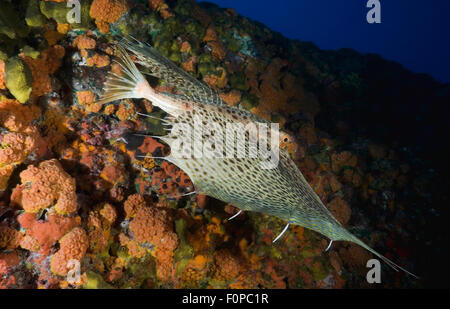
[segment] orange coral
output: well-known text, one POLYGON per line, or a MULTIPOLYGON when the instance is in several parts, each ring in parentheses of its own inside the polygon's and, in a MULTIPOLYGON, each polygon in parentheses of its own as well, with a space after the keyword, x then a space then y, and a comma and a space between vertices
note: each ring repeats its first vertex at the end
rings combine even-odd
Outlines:
POLYGON ((127 200, 124 203, 124 208, 127 220, 128 219, 135 217, 140 206, 145 205, 145 201, 142 195, 137 194, 133 194, 133 195, 128 196, 127 200))
POLYGON ((14 286, 17 282, 16 278, 14 274, 10 273, 10 270, 20 262, 19 257, 16 250, 9 252, 0 253, 0 289, 17 288, 17 286, 14 286))
POLYGON ((216 74, 208 75, 203 78, 205 82, 213 88, 222 88, 226 86, 228 82, 226 71, 226 70, 220 67, 219 66, 216 70, 221 72, 220 75, 214 75, 216 74))
POLYGON ((111 266, 111 269, 107 277, 107 281, 111 282, 121 278, 123 275, 123 270, 126 265, 126 261, 124 259, 120 258, 116 258, 111 266))
POLYGON ((76 187, 74 179, 64 171, 57 159, 53 159, 47 161, 41 162, 38 167, 30 165, 27 169, 21 172, 20 176, 22 184, 17 186, 14 190, 12 200, 23 207, 26 212, 37 212, 42 209, 49 207, 56 201, 54 208, 59 214, 69 214, 75 212, 77 208, 77 199, 75 191, 76 187))
POLYGON ((100 215, 111 225, 114 223, 117 218, 117 213, 115 209, 111 204, 107 203, 106 204, 105 203, 100 211, 100 215))
POLYGON ((316 98, 306 95, 302 86, 304 81, 289 73, 284 72, 288 64, 287 61, 279 58, 275 58, 265 67, 262 63, 257 63, 256 61, 250 62, 246 69, 246 73, 248 81, 247 84, 250 88, 250 92, 258 96, 259 100, 258 106, 250 110, 263 118, 270 119, 270 112, 278 113, 282 112, 289 113, 295 113, 302 109, 313 115, 318 112, 318 103, 316 98))
POLYGON ((119 234, 119 239, 122 245, 128 248, 130 255, 137 257, 142 257, 146 254, 146 250, 149 246, 156 247, 152 252, 157 260, 157 275, 160 280, 165 281, 170 277, 173 269, 173 254, 179 242, 177 234, 173 230, 173 224, 167 210, 160 207, 148 206, 143 197, 137 193, 129 196, 124 204, 125 216, 132 219, 129 225, 130 238, 123 234, 119 234))
POLYGON ((84 107, 85 107, 88 112, 94 112, 96 113, 100 111, 103 105, 100 103, 96 103, 95 100, 95 96, 93 92, 88 90, 86 91, 78 91, 77 94, 77 98, 79 103, 84 107))
POLYGON ((186 60, 186 61, 181 64, 182 69, 188 72, 195 72, 195 66, 197 62, 197 58, 194 56, 190 57, 186 60))
POLYGON ((64 235, 73 228, 80 225, 81 221, 80 217, 66 217, 50 211, 47 216, 47 220, 38 220, 35 214, 29 213, 24 213, 17 218, 22 228, 25 229, 25 236, 21 243, 21 247, 34 251, 40 251, 43 255, 48 255, 52 246, 64 235))
POLYGON ((22 104, 16 100, 6 99, 0 101, 0 125, 10 131, 17 132, 28 133, 35 132, 36 128, 32 126, 32 121, 40 116, 40 109, 35 106, 26 105, 22 104))
POLYGON ((165 2, 164 0, 149 0, 148 2, 151 9, 158 11, 162 18, 165 19, 166 19, 174 15, 170 10, 168 6, 165 2))
POLYGON ((15 168, 15 166, 11 164, 12 165, 1 166, 0 169, 0 191, 4 191, 7 187, 8 183, 8 181, 11 175, 15 168))
POLYGON ((222 281, 223 280, 227 281, 237 277, 240 272, 241 265, 239 259, 235 256, 227 249, 222 249, 217 251, 215 255, 213 271, 213 275, 215 279, 222 281))
POLYGON ((90 8, 90 16, 95 19, 95 22, 100 31, 104 33, 109 33, 109 24, 117 21, 123 14, 129 10, 128 4, 126 0, 94 0, 90 8))
POLYGON ((342 248, 339 250, 339 254, 345 264, 349 266, 358 267, 365 266, 368 260, 371 259, 371 255, 368 251, 357 245, 351 244, 347 244, 346 248, 342 248))
POLYGON ((185 41, 184 40, 181 44, 180 48, 180 52, 190 52, 192 47, 191 46, 189 42, 185 41))
POLYGON ((94 103, 95 99, 95 96, 93 92, 88 90, 86 91, 78 91, 76 95, 77 95, 78 102, 82 105, 86 105, 94 103))
POLYGON ((55 30, 52 24, 44 24, 44 37, 47 41, 50 47, 58 43, 64 36, 63 31, 63 27, 57 27, 57 29, 55 30), (57 30, 61 30, 61 32, 59 31, 57 30))
POLYGON ((145 256, 147 252, 145 248, 140 246, 139 243, 131 239, 124 234, 122 233, 120 234, 119 235, 119 240, 121 245, 127 247, 128 249, 128 253, 132 256, 137 258, 141 258, 145 256))
POLYGON ((156 264, 156 274, 159 280, 163 282, 167 282, 170 278, 174 269, 173 264, 173 255, 174 255, 173 251, 158 247, 155 251, 155 255, 157 263, 156 264))
POLYGON ((101 207, 101 209, 97 211, 90 211, 88 218, 88 234, 90 246, 91 251, 97 253, 104 251, 107 247, 108 243, 110 239, 111 230, 111 226, 114 222, 117 216, 116 212, 113 206, 107 203, 103 204, 105 205, 100 205, 95 208, 101 207))
POLYGON ((1 166, 13 163, 18 164, 24 161, 36 146, 36 139, 32 136, 27 135, 22 133, 12 132, 4 135, 1 140, 0 147, 0 166, 1 166))
POLYGON ((238 90, 233 90, 227 93, 221 93, 220 96, 228 105, 233 106, 237 105, 240 101, 241 99, 241 92, 238 90))
POLYGON ((14 249, 18 247, 21 240, 21 234, 17 231, 9 227, 5 226, 0 226, 0 249, 14 249))
POLYGON ((214 26, 209 26, 211 27, 208 27, 202 40, 204 42, 208 42, 215 41, 219 40, 217 33, 214 26))
POLYGON ((34 59, 30 57, 22 55, 23 60, 27 63, 31 70, 33 79, 32 90, 31 97, 38 97, 52 91, 50 76, 57 71, 60 66, 65 53, 65 49, 60 45, 54 45, 45 50, 41 54, 38 58, 34 59))
MULTIPOLYGON (((133 234, 133 238, 140 243, 148 242, 157 247, 173 250, 178 246, 178 237, 173 231, 173 227, 166 210, 164 209, 153 207, 147 207, 145 203, 140 203, 131 210, 134 212, 134 217, 129 226, 129 230, 133 234)), ((127 217, 130 217, 130 213, 126 212, 127 217)))
POLYGON ((41 152, 46 146, 42 144, 43 140, 39 135, 37 128, 32 125, 32 121, 40 115, 40 109, 34 106, 24 105, 15 100, 4 100, 0 102, 0 126, 13 132, 10 132, 0 136, 0 191, 6 190, 9 178, 14 170, 15 166, 21 163, 25 160, 32 154, 40 156, 41 152))
POLYGON ((39 243, 36 239, 31 236, 27 235, 25 235, 22 239, 20 243, 20 247, 26 250, 30 251, 37 252, 40 250, 40 246, 39 243))
POLYGON ((67 23, 62 23, 64 24, 58 23, 57 24, 57 32, 63 34, 67 34, 67 32, 71 29, 71 25, 67 23))
POLYGON ((204 278, 207 273, 208 269, 208 262, 207 258, 203 255, 198 255, 190 261, 183 270, 181 276, 181 280, 186 284, 195 286, 200 280, 204 278))
POLYGON ((128 178, 127 179, 127 174, 125 170, 122 166, 116 165, 108 165, 103 168, 103 169, 100 175, 100 177, 113 186, 124 185, 126 182, 128 178))
POLYGON ((85 254, 89 244, 89 241, 85 231, 82 228, 76 227, 60 239, 60 247, 59 251, 54 254, 51 259, 50 267, 52 272, 57 275, 63 276, 67 274, 71 267, 69 261, 74 260, 81 261, 85 254))
POLYGON ((125 100, 125 103, 120 103, 118 108, 115 113, 118 118, 123 121, 127 120, 133 117, 134 117, 136 110, 135 112, 135 107, 132 101, 130 100, 125 100))
POLYGON ((73 42, 73 46, 77 47, 79 50, 86 49, 94 49, 96 45, 96 40, 90 37, 85 34, 84 34, 82 35, 77 36, 73 42))
POLYGON ((351 215, 351 209, 346 201, 339 197, 337 197, 327 204, 327 206, 332 213, 333 215, 341 224, 346 225, 350 219, 351 215))
POLYGON ((215 29, 213 26, 211 26, 207 28, 205 35, 203 38, 203 42, 207 42, 209 47, 211 48, 211 53, 214 58, 220 61, 221 61, 225 58, 226 54, 226 50, 222 42, 219 38, 215 29))
POLYGON ((109 116, 109 115, 113 115, 111 114, 115 113, 115 105, 111 104, 109 105, 107 105, 104 110, 104 113, 109 116))
POLYGON ((0 60, 0 89, 6 89, 5 78, 5 62, 2 60, 0 60))
POLYGON ((219 61, 221 61, 225 58, 226 54, 226 50, 222 42, 220 40, 218 41, 208 42, 208 45, 211 49, 211 53, 213 57, 219 61))
POLYGON ((91 67, 104 67, 109 65, 110 63, 110 59, 108 55, 103 55, 96 53, 93 56, 86 59, 86 64, 91 67))

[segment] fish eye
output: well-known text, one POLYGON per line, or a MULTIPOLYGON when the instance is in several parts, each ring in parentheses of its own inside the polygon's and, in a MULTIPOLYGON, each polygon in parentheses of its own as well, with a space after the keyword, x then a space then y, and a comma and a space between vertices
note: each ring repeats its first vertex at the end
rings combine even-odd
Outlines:
POLYGON ((283 142, 288 142, 289 140, 288 136, 286 136, 283 138, 283 142))

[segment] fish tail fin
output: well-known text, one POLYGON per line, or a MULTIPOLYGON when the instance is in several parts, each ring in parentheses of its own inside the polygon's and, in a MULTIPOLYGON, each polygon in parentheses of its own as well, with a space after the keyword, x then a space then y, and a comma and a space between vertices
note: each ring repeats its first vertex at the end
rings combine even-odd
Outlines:
POLYGON ((146 79, 140 72, 123 47, 119 46, 116 51, 116 57, 113 61, 120 66, 121 70, 120 74, 110 71, 108 74, 107 79, 104 85, 105 86, 105 90, 96 103, 108 103, 116 100, 132 98, 143 98, 148 92, 152 90, 146 79))
POLYGON ((383 261, 393 269, 397 271, 401 270, 402 271, 409 275, 413 276, 415 279, 419 279, 419 277, 403 268, 376 251, 367 245, 358 238, 355 236, 349 233, 352 236, 348 240, 357 244, 370 252, 379 258, 383 261))

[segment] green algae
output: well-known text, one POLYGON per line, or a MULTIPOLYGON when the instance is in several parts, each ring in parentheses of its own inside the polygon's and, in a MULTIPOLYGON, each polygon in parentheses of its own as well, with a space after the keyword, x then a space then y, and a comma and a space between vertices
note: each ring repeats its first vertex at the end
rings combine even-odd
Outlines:
POLYGON ((72 14, 74 7, 68 6, 66 2, 52 2, 40 1, 40 9, 43 15, 44 15, 49 19, 54 19, 57 23, 64 24, 71 24, 74 28, 81 29, 89 29, 90 17, 89 13, 90 5, 89 1, 80 1, 80 23, 74 22, 70 23, 68 18, 69 17, 73 18, 75 16, 72 14))
POLYGON ((216 74, 216 66, 214 62, 213 58, 211 54, 201 54, 198 58, 198 63, 197 70, 198 68, 198 73, 203 77, 213 74, 216 74))
POLYGON ((67 16, 70 11, 72 8, 66 6, 68 5, 64 2, 53 2, 41 1, 40 4, 40 9, 43 15, 44 15, 49 19, 53 19, 57 22, 61 24, 65 24, 68 23, 67 16))
POLYGON ((195 21, 192 21, 185 25, 185 32, 190 35, 193 36, 194 36, 198 39, 202 39, 206 31, 206 29, 199 23, 195 21))
POLYGON ((28 100, 32 90, 32 76, 31 71, 27 65, 18 57, 13 57, 6 60, 5 74, 6 86, 14 97, 20 102, 24 103, 28 100))
POLYGON ((27 45, 23 47, 22 52, 27 56, 33 58, 31 59, 35 59, 39 56, 40 52, 31 47, 27 45))
POLYGON ((25 20, 27 25, 31 27, 41 27, 45 24, 46 20, 45 16, 41 13, 39 5, 39 0, 29 0, 27 6, 25 16, 25 20))
POLYGON ((190 16, 193 9, 193 6, 191 1, 183 0, 178 0, 173 10, 177 15, 186 16, 190 16))
POLYGON ((29 32, 28 28, 20 17, 17 13, 12 4, 8 2, 3 2, 2 7, 0 11, 0 33, 5 35, 11 39, 22 38, 27 36, 29 32))
POLYGON ((176 261, 184 259, 192 259, 194 256, 194 250, 191 246, 187 240, 186 236, 187 224, 186 220, 182 219, 179 219, 175 221, 175 230, 177 234, 180 241, 180 243, 175 251, 175 252, 174 256, 176 261))
POLYGON ((194 251, 192 247, 188 243, 186 235, 187 223, 184 219, 179 219, 175 221, 175 229, 179 239, 179 244, 177 248, 174 253, 175 262, 179 262, 177 269, 177 273, 181 273, 184 268, 194 256, 194 251))
POLYGON ((254 94, 248 93, 244 93, 242 96, 241 103, 242 107, 247 110, 249 110, 259 105, 259 101, 258 97, 254 94))
POLYGON ((129 276, 130 280, 126 280, 122 285, 122 288, 133 288, 142 287, 147 279, 151 279, 152 281, 156 281, 156 266, 155 259, 151 255, 147 254, 146 256, 140 259, 134 258, 129 259, 126 266, 127 273, 129 276))
POLYGON ((229 79, 230 85, 233 89, 242 90, 242 91, 246 91, 248 88, 246 84, 246 77, 244 73, 242 72, 237 72, 233 74, 232 74, 229 79))
POLYGON ((142 17, 142 11, 133 8, 127 13, 122 15, 119 20, 114 23, 110 24, 110 31, 112 35, 120 35, 124 36, 128 35, 132 35, 142 40, 142 39, 146 38, 149 33, 152 38, 160 31, 161 25, 158 21, 158 17, 156 13, 152 11, 142 17))
POLYGON ((7 53, 4 51, 0 49, 0 60, 5 61, 8 57, 7 53))
POLYGON ((89 270, 89 271, 86 272, 87 276, 87 281, 83 286, 83 288, 88 289, 113 289, 114 287, 105 282, 102 276, 101 275, 89 270))
POLYGON ((152 117, 145 117, 144 122, 145 120, 146 127, 149 134, 158 135, 162 135, 166 134, 163 123, 160 119, 162 119, 165 117, 165 113, 161 110, 159 110, 148 114, 152 117))

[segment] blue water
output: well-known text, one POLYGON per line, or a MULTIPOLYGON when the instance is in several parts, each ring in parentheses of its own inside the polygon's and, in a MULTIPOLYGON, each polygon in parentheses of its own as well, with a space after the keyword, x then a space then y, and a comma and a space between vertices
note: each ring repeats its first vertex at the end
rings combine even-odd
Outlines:
POLYGON ((380 0, 381 8, 381 24, 367 24, 366 15, 369 10, 366 6, 367 0, 347 0, 343 1, 325 0, 209 0, 223 7, 232 7, 240 14, 261 22, 270 28, 280 32, 287 37, 304 41, 311 41, 323 49, 337 49, 345 47, 349 47, 364 53, 368 52, 381 54, 384 58, 402 63, 406 68, 418 73, 427 73, 442 82, 450 82, 450 1, 446 0, 380 0))

